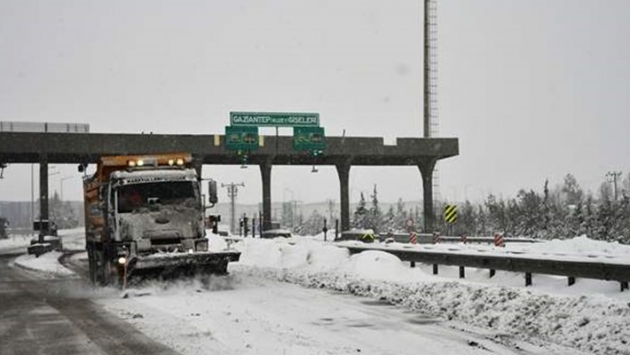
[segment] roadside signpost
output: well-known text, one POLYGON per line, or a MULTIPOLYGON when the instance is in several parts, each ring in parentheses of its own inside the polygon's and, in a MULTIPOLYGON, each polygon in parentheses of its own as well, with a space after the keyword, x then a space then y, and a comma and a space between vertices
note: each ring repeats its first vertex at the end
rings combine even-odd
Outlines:
POLYGON ((457 206, 455 205, 446 205, 444 209, 444 221, 450 224, 455 223, 457 220, 457 206))
POLYGON ((446 205, 444 208, 444 221, 448 223, 449 234, 453 234, 453 224, 457 222, 457 206, 455 205, 446 205))

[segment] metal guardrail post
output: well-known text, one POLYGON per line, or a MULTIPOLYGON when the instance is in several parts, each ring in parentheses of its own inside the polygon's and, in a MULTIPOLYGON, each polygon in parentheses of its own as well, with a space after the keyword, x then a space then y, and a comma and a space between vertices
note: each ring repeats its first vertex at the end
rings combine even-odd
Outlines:
POLYGON ((459 278, 461 278, 461 279, 465 278, 465 267, 463 266, 459 266, 459 278))
POLYGON ((532 274, 528 272, 526 272, 525 275, 525 286, 531 286, 532 284, 532 274))

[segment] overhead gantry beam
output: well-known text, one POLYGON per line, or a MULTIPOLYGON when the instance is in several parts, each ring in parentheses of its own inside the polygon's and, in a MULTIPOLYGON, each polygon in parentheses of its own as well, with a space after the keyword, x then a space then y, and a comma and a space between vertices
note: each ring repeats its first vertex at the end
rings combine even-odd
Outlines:
MULTIPOLYGON (((261 136, 261 143, 256 151, 246 152, 246 164, 259 165, 263 184, 263 230, 271 227, 271 172, 273 165, 332 165, 336 167, 340 183, 341 219, 341 230, 348 230, 350 226, 349 197, 349 173, 352 166, 418 166, 422 176, 425 231, 432 231, 434 224, 432 177, 435 164, 438 160, 459 155, 458 138, 398 138, 395 145, 386 145, 382 138, 366 137, 326 137, 327 147, 323 154, 317 157, 293 150, 293 138, 289 136, 261 136)), ((54 133, 0 132, 0 163, 81 164, 95 164, 102 155, 151 154, 169 152, 190 152, 196 160, 198 169, 202 164, 229 165, 243 165, 243 156, 225 149, 225 135, 198 135, 54 133)), ((41 184, 41 195, 47 195, 47 185, 41 184)), ((47 209, 39 214, 47 215, 47 209)))

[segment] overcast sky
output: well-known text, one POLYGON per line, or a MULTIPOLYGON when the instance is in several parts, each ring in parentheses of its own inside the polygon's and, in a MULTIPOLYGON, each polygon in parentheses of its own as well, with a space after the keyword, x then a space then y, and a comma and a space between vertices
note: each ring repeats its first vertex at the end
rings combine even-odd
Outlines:
MULTIPOLYGON (((279 111, 318 112, 327 135, 376 136, 391 141, 396 137, 422 137, 422 32, 423 0, 353 0, 111 1, 59 1, 0 0, 0 121, 73 122, 89 124, 92 132, 222 134, 232 111, 279 111)), ((478 199, 490 193, 512 198, 520 188, 541 190, 546 178, 554 185, 561 183, 565 174, 573 173, 585 189, 595 190, 609 171, 630 171, 630 0, 439 0, 439 132, 442 137, 459 137, 461 155, 439 163, 440 193, 449 200, 478 199)), ((339 200, 338 181, 334 167, 321 167, 315 175, 309 167, 273 167, 272 192, 274 201, 297 199, 308 201, 339 200)), ((354 168, 351 172, 351 202, 356 202, 361 191, 369 194, 376 183, 382 201, 421 199, 421 179, 417 168, 354 168)), ((205 166, 203 176, 216 178, 220 183, 245 182, 238 200, 252 204, 262 199, 259 168, 205 166)), ((30 166, 10 165, 0 183, 0 200, 30 200, 30 166)), ((74 166, 56 166, 50 181, 51 190, 63 189, 65 199, 81 200, 80 178, 74 166)))

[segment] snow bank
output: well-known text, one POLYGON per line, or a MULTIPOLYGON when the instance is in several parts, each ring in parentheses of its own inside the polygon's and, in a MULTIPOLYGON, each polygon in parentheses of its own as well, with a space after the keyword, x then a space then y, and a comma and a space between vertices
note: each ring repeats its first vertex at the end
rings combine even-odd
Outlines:
POLYGON ((598 256, 601 255, 619 257, 625 257, 630 259, 630 245, 624 245, 616 242, 612 243, 590 239, 584 235, 575 238, 563 240, 555 239, 547 242, 527 244, 512 244, 507 247, 512 250, 519 250, 524 252, 539 253, 551 253, 561 255, 594 255, 598 256))
MULTIPOLYGON (((279 238, 271 240, 247 239, 235 245, 242 251, 241 262, 230 265, 240 272, 315 288, 324 288, 346 293, 375 298, 435 317, 444 317, 454 324, 463 323, 486 328, 495 334, 498 341, 503 337, 516 337, 531 342, 551 342, 598 354, 630 354, 630 297, 625 294, 617 299, 596 295, 563 296, 517 287, 507 287, 500 285, 484 285, 466 281, 455 281, 427 274, 418 268, 412 269, 393 255, 379 251, 370 251, 350 256, 346 249, 308 239, 297 239, 289 240, 279 238)), ((625 253, 620 246, 594 241, 579 237, 572 240, 547 242, 521 247, 533 252, 610 253, 625 253)))
POLYGON ((68 276, 75 275, 75 273, 61 265, 58 260, 63 254, 59 252, 54 251, 52 252, 45 253, 36 258, 35 255, 23 255, 15 259, 14 264, 23 268, 48 274, 60 276, 68 276))
POLYGON ((31 236, 23 235, 10 235, 8 239, 0 239, 0 255, 4 254, 8 254, 15 253, 22 251, 23 253, 30 244, 31 236))

